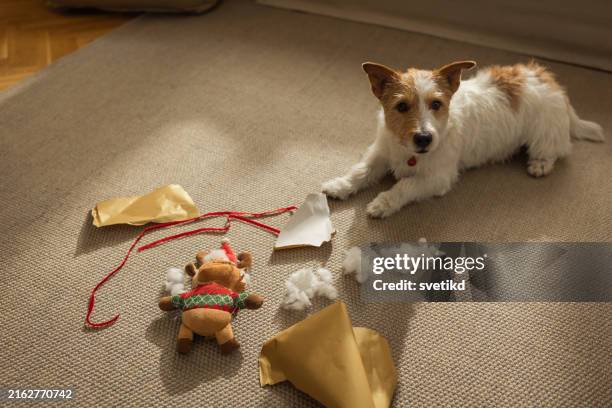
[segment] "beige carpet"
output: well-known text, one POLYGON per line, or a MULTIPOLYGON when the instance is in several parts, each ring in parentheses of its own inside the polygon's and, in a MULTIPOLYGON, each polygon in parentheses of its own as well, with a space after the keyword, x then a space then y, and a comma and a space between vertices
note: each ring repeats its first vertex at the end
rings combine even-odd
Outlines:
MULTIPOLYGON (((287 384, 261 389, 258 384, 256 357, 264 340, 304 316, 279 310, 286 276, 304 265, 325 265, 333 271, 340 296, 348 305, 354 324, 375 328, 389 339, 400 375, 394 406, 468 406, 611 406, 612 307, 608 304, 455 304, 373 305, 360 303, 357 283, 339 272, 344 249, 367 241, 434 240, 479 240, 504 241, 538 239, 605 241, 612 240, 612 141, 602 145, 577 143, 573 156, 545 180, 528 178, 522 160, 470 172, 450 195, 408 207, 389 220, 367 220, 364 205, 390 182, 344 203, 331 203, 337 234, 332 244, 322 248, 271 253, 274 237, 245 225, 235 225, 229 236, 236 249, 254 252, 253 288, 269 298, 263 310, 241 312, 235 325, 242 352, 222 357, 211 342, 199 340, 190 356, 177 356, 173 348, 178 322, 156 308, 166 267, 184 265, 198 248, 217 247, 221 237, 201 236, 184 239, 134 256, 123 271, 98 294, 97 321, 121 312, 117 325, 94 333, 83 328, 88 292, 120 259, 139 228, 111 227, 98 230, 91 226, 88 211, 96 201, 119 195, 143 193, 166 183, 179 183, 189 191, 202 210, 263 210, 300 202, 323 181, 342 172, 357 159, 373 135, 376 103, 359 63, 370 59, 391 65, 432 67, 456 59, 474 59, 483 64, 525 61, 527 57, 399 31, 231 1, 204 17, 142 17, 61 61, 0 98, 0 221, 4 231, 0 242, 1 276, 0 386, 74 387, 79 405, 108 407, 123 406, 305 407, 317 404, 287 384)), ((552 63, 580 114, 612 130, 612 75, 552 63)))

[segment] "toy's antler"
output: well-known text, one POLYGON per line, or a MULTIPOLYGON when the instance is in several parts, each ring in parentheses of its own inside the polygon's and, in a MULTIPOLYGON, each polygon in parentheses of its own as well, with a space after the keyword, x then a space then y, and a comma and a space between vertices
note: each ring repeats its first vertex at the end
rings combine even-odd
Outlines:
POLYGON ((193 277, 197 273, 198 269, 204 262, 204 258, 208 255, 209 251, 203 250, 201 250, 197 252, 196 257, 196 263, 192 262, 188 263, 185 267, 185 271, 189 276, 193 277))
POLYGON ((198 268, 205 262, 205 258, 209 253, 209 251, 205 250, 201 250, 197 252, 196 257, 196 265, 198 268))
POLYGON ((246 252, 242 252, 237 256, 238 262, 237 267, 241 269, 250 269, 252 265, 252 257, 250 253, 246 252))

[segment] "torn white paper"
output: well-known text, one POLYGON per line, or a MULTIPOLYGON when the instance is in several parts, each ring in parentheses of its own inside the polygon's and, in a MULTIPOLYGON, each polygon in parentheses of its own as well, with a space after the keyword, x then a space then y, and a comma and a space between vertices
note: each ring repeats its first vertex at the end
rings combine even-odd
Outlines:
POLYGON ((329 208, 327 202, 327 197, 322 193, 314 193, 308 195, 304 202, 292 216, 280 233, 274 247, 276 249, 282 249, 309 246, 319 247, 325 242, 330 241, 333 233, 335 232, 331 224, 329 208))

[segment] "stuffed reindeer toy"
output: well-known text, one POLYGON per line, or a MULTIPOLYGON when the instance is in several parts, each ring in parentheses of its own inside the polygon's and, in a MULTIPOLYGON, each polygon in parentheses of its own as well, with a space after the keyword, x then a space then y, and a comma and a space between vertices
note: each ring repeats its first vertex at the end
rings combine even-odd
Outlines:
POLYGON ((170 296, 162 297, 159 302, 160 310, 169 311, 179 309, 183 312, 177 340, 177 352, 182 353, 188 353, 191 349, 194 333, 203 336, 214 336, 219 346, 221 353, 228 354, 240 347, 234 336, 231 321, 240 309, 257 309, 262 306, 264 299, 259 295, 245 292, 246 286, 246 271, 250 269, 252 262, 251 254, 245 252, 240 253, 236 258, 227 241, 223 241, 222 249, 210 251, 201 251, 196 254, 196 262, 188 264, 185 268, 185 272, 192 277, 192 290, 170 296))

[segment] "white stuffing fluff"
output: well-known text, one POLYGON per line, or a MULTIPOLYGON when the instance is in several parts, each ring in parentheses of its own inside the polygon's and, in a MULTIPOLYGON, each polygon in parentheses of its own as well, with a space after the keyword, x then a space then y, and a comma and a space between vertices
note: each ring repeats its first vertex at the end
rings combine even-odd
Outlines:
POLYGON ((215 261, 213 260, 229 261, 229 259, 227 256, 226 252, 222 249, 215 249, 208 253, 203 259, 207 262, 215 261))
POLYGON ((303 310, 312 305, 311 300, 314 296, 322 296, 332 300, 337 298, 337 291, 332 282, 332 273, 327 269, 319 267, 316 271, 312 268, 304 268, 292 273, 286 283, 286 294, 281 306, 286 309, 297 310, 303 310))
POLYGON ((358 247, 353 247, 346 251, 345 258, 342 264, 344 274, 355 274, 355 278, 360 284, 366 281, 368 277, 366 273, 362 271, 361 262, 361 249, 358 247))
POLYGON ((336 288, 333 286, 332 279, 333 279, 331 271, 325 268, 318 268, 316 272, 319 275, 320 281, 317 287, 316 295, 322 296, 332 300, 336 299, 338 295, 336 288))
POLYGON ((178 268, 172 267, 167 270, 167 273, 165 287, 166 291, 171 295, 175 295, 183 293, 186 291, 184 285, 184 271, 178 268))

